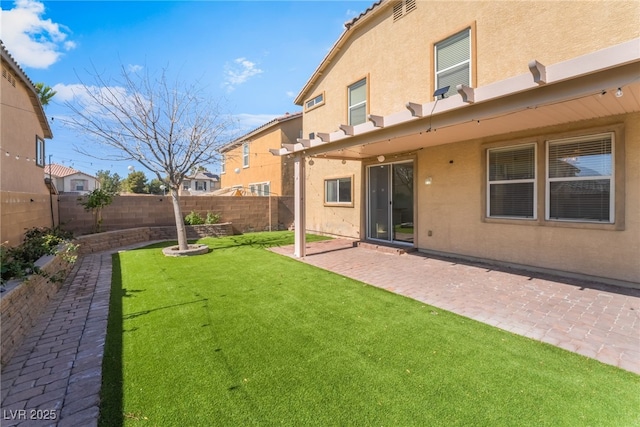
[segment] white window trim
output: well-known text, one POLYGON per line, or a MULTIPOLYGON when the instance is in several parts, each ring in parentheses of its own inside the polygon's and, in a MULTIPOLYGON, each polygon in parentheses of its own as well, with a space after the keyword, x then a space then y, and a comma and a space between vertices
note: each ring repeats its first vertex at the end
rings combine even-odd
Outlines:
POLYGON ((354 207, 354 179, 353 175, 349 176, 345 176, 333 177, 325 178, 323 182, 324 186, 324 205, 329 206, 354 207), (350 180, 350 202, 343 202, 339 201, 340 197, 339 196, 340 180, 346 180, 350 180), (337 191, 336 195, 337 199, 336 201, 327 201, 327 182, 336 180, 337 187, 337 191))
POLYGON ((368 79, 369 78, 365 77, 355 82, 348 86, 347 90, 348 114, 348 124, 352 126, 351 119, 351 114, 352 110, 364 105, 365 111, 365 118, 366 116, 368 96, 368 79), (353 87, 361 83, 364 82, 365 90, 365 97, 364 101, 351 105, 351 92, 353 87))
POLYGON ((257 196, 269 196, 271 193, 271 185, 270 181, 264 181, 262 182, 250 183, 249 186, 249 190, 252 195, 255 192, 257 196), (264 192, 265 185, 269 187, 268 193, 266 195, 264 192))
POLYGON ((538 183, 538 163, 537 158, 538 156, 537 143, 526 143, 524 144, 513 145, 496 148, 487 149, 486 162, 486 218, 495 219, 505 219, 521 221, 528 221, 537 220, 538 200, 537 193, 538 183), (491 184, 517 184, 520 183, 533 183, 533 217, 503 216, 491 215, 491 184), (490 181, 490 153, 498 151, 509 151, 515 149, 523 148, 528 146, 534 148, 534 177, 529 179, 507 180, 502 180, 490 181))
POLYGON ((45 146, 45 142, 44 139, 37 135, 36 136, 36 158, 35 156, 36 164, 37 166, 44 167, 46 162, 45 146))
POLYGON ((308 100, 305 104, 305 110, 309 111, 314 109, 322 105, 324 105, 325 101, 324 95, 325 97, 324 91, 308 100))
POLYGON ((247 142, 243 143, 243 153, 242 151, 243 159, 243 168, 247 168, 249 167, 250 149, 249 144, 250 143, 247 142))
POLYGON ((221 159, 221 174, 225 174, 226 172, 226 155, 224 154, 222 154, 221 159))
MULTIPOLYGON (((473 49, 472 36, 473 38, 473 32, 471 27, 467 27, 467 28, 441 40, 434 44, 433 58, 434 58, 433 64, 434 68, 434 86, 436 90, 441 88, 438 82, 439 75, 447 72, 466 63, 469 70, 469 80, 466 84, 470 87, 472 85, 473 75, 472 63, 473 49), (437 61, 438 55, 438 46, 448 40, 465 32, 468 34, 469 52, 469 57, 468 59, 438 71, 438 65, 437 61)), ((449 89, 449 93, 456 90, 455 87, 449 89)))
POLYGON ((546 141, 546 157, 545 161, 547 172, 545 176, 545 220, 556 222, 582 223, 611 224, 615 224, 615 195, 616 191, 615 186, 615 132, 604 132, 604 133, 585 135, 574 137, 549 140, 546 141), (552 182, 586 181, 599 180, 604 180, 606 179, 610 180, 609 221, 603 221, 576 219, 550 218, 550 187, 552 182), (572 177, 562 178, 549 178, 549 152, 551 144, 556 143, 568 143, 603 137, 611 137, 611 175, 605 176, 572 177))

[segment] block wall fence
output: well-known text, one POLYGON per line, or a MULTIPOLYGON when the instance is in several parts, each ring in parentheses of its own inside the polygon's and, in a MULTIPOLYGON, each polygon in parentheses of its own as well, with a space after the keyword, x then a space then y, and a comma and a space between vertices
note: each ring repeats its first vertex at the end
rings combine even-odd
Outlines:
MULTIPOLYGON (((183 217, 193 211, 198 213, 205 219, 207 212, 221 215, 220 222, 231 223, 235 234, 257 231, 278 230, 290 229, 294 221, 294 197, 278 197, 188 196, 180 196, 183 217)), ((112 204, 102 209, 101 231, 111 231, 134 228, 149 227, 175 226, 173 207, 169 196, 144 195, 121 195, 114 197, 112 204)), ((73 232, 76 237, 91 233, 93 226, 93 216, 79 204, 79 195, 59 195, 58 199, 59 219, 62 229, 73 232)))

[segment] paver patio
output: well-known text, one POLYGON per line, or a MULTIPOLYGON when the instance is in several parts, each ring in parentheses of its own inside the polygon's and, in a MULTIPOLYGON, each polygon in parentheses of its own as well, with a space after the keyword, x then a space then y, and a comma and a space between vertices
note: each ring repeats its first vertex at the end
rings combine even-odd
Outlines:
MULTIPOLYGON (((640 289, 621 288, 585 281, 497 268, 486 265, 425 256, 417 253, 394 255, 363 247, 355 247, 352 240, 337 239, 308 244, 307 255, 302 261, 488 324, 570 350, 601 361, 640 374, 640 289)), ((38 322, 2 372, 2 426, 97 426, 103 351, 106 333, 111 277, 111 251, 84 256, 77 263, 61 289, 40 317, 38 322)), ((292 246, 271 248, 276 253, 292 256, 292 246)))

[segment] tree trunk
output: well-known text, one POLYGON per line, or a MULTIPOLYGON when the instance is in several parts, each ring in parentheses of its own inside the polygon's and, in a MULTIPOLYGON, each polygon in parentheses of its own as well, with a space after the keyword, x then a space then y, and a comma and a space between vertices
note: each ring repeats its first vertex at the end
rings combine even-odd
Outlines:
POLYGON ((173 205, 176 227, 179 250, 188 250, 188 245, 187 236, 181 209, 179 199, 178 190, 172 187, 171 186, 170 192, 173 205))

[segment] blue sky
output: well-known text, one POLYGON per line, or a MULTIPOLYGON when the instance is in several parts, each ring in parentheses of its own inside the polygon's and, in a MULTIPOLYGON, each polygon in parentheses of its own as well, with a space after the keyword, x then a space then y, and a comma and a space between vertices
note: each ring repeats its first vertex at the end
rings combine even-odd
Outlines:
MULTIPOLYGON (((228 109, 236 116, 243 130, 248 131, 284 113, 301 110, 292 102, 344 29, 343 24, 368 8, 373 1, 82 1, 1 0, 0 37, 5 45, 33 82, 42 82, 54 88, 58 93, 46 110, 51 122, 54 138, 47 141, 47 156, 52 154, 52 161, 92 174, 101 169, 126 177, 128 163, 98 160, 80 155, 73 147, 87 145, 86 138, 67 129, 55 117, 70 114, 63 102, 70 99, 70 89, 82 80, 89 81, 92 67, 116 78, 120 67, 158 71, 164 68, 188 81, 198 81, 216 99, 224 98, 228 109)), ((212 172, 219 172, 219 165, 207 165, 212 172)))

